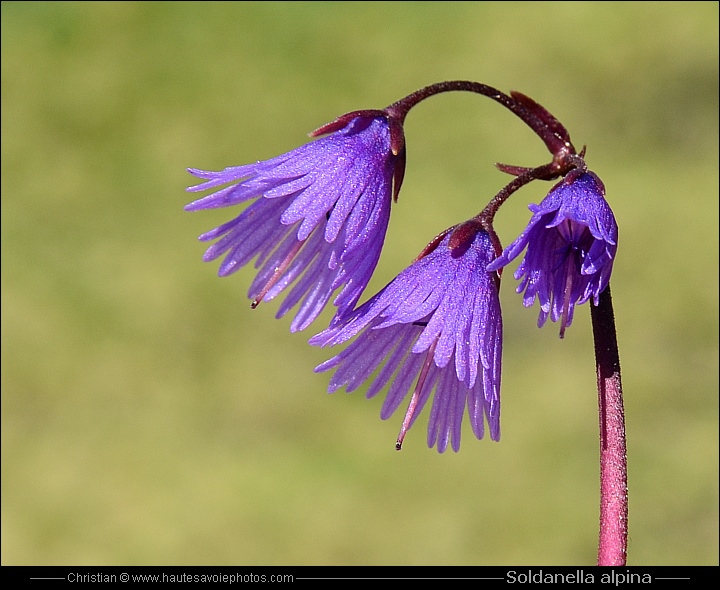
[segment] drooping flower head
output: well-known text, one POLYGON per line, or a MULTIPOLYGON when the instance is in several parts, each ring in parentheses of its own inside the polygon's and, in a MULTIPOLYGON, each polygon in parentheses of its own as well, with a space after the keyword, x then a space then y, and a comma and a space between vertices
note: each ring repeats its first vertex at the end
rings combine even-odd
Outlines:
POLYGON ((435 390, 428 426, 428 445, 444 453, 449 443, 456 452, 460 447, 461 425, 466 405, 474 434, 480 440, 484 434, 484 419, 488 422, 491 439, 498 440, 500 436, 500 386, 502 339, 502 324, 496 273, 489 273, 486 268, 495 255, 488 233, 478 231, 451 250, 451 234, 446 235, 434 249, 414 262, 382 290, 340 322, 310 339, 310 343, 319 346, 337 345, 358 336, 344 351, 317 367, 316 372, 336 369, 329 385, 330 394, 343 386, 350 392, 375 375, 366 395, 370 399, 391 382, 380 416, 385 420, 394 413, 408 393, 412 393, 397 445, 398 450, 405 435, 435 390))
POLYGON ((233 206, 250 200, 257 199, 234 219, 200 236, 201 241, 217 240, 205 252, 203 259, 208 262, 224 255, 218 274, 226 277, 254 259, 258 272, 247 293, 255 307, 260 301, 271 300, 293 285, 277 312, 278 319, 299 303, 290 331, 303 330, 320 314, 335 291, 341 289, 334 301, 339 317, 354 307, 371 277, 380 255, 389 219, 393 178, 396 197, 404 169, 404 150, 399 153, 392 148, 390 124, 383 111, 358 111, 344 116, 317 131, 331 134, 272 159, 215 172, 189 169, 190 173, 206 181, 187 190, 197 192, 228 185, 185 206, 188 211, 233 206))
POLYGON ((553 322, 561 321, 560 336, 564 335, 565 328, 571 325, 575 305, 583 304, 592 297, 596 306, 600 293, 608 286, 617 247, 618 229, 613 213, 604 197, 605 189, 603 183, 594 173, 578 169, 572 171, 552 189, 539 205, 528 205, 533 215, 527 227, 488 268, 498 270, 515 258, 527 247, 525 256, 513 276, 521 281, 516 292, 524 292, 523 304, 530 308, 537 297, 541 308, 537 326, 542 327, 549 316, 553 322))

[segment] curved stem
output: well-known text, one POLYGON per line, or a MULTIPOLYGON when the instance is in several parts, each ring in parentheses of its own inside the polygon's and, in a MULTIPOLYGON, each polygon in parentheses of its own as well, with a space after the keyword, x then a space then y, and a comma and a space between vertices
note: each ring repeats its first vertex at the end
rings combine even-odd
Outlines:
POLYGON ((450 249, 454 249, 472 237, 481 229, 486 231, 489 235, 497 256, 501 255, 502 249, 500 241, 493 227, 494 217, 501 205, 515 192, 523 186, 535 180, 551 180, 564 174, 577 165, 577 156, 573 155, 572 157, 565 157, 560 160, 556 158, 550 163, 534 168, 504 167, 514 169, 518 174, 514 179, 496 194, 482 211, 476 216, 452 229, 452 233, 449 245, 450 249))
POLYGON ((526 170, 517 176, 497 194, 491 200, 483 210, 477 217, 484 224, 491 224, 495 215, 500 207, 507 199, 512 194, 525 185, 534 180, 551 180, 558 177, 564 172, 555 162, 553 162, 534 168, 526 170))
POLYGON ((514 92, 508 95, 490 86, 477 82, 460 80, 437 83, 423 88, 388 106, 385 111, 391 118, 396 119, 401 125, 410 109, 423 100, 437 94, 452 91, 466 91, 476 93, 490 98, 503 105, 520 118, 541 138, 551 153, 556 156, 563 152, 575 152, 566 129, 542 106, 520 93, 514 92))
POLYGON ((584 160, 584 148, 579 156, 570 140, 568 131, 550 112, 530 98, 518 92, 512 92, 508 95, 490 86, 476 82, 459 80, 437 83, 423 88, 399 100, 384 109, 390 123, 392 149, 394 154, 404 153, 404 139, 403 124, 408 111, 422 101, 437 94, 452 91, 464 91, 473 92, 490 98, 503 105, 520 118, 542 139, 553 156, 553 160, 549 163, 535 168, 528 168, 498 164, 500 170, 516 176, 516 178, 503 188, 477 216, 453 228, 449 247, 453 249, 457 247, 480 229, 488 232, 494 247, 499 256, 502 249, 497 235, 493 228, 493 220, 497 211, 510 195, 526 184, 534 180, 551 180, 566 174, 574 168, 586 168, 584 160))
POLYGON ((600 523, 598 554, 598 565, 625 565, 627 554, 627 534, 628 512, 626 437, 620 363, 611 294, 610 285, 600 294, 598 305, 590 305, 595 349, 599 408, 600 442, 600 523))

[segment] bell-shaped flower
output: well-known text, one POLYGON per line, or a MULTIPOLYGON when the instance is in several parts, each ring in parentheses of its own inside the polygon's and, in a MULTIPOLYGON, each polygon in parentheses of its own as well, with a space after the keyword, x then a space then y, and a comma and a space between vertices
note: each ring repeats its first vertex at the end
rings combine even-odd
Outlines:
POLYGON ((604 184, 594 173, 582 170, 574 170, 555 186, 539 205, 528 205, 533 214, 527 227, 514 242, 507 247, 500 256, 489 265, 489 270, 500 270, 527 248, 525 256, 513 275, 520 281, 517 292, 524 292, 523 304, 530 308, 537 297, 540 304, 538 326, 542 327, 549 316, 555 322, 560 321, 560 337, 564 336, 565 329, 571 325, 575 306, 593 298, 594 304, 598 304, 599 296, 609 282, 617 247, 618 229, 613 213, 605 198, 604 184))
POLYGON ((370 385, 366 395, 370 399, 390 384, 381 412, 382 419, 388 419, 411 392, 410 399, 397 444, 399 450, 407 431, 413 424, 428 400, 433 397, 427 440, 430 447, 436 444, 439 452, 444 452, 449 444, 456 452, 460 447, 461 426, 466 406, 473 432, 479 440, 484 436, 484 420, 488 422, 491 439, 498 440, 500 436, 500 388, 502 341, 502 323, 498 292, 499 281, 496 273, 488 272, 487 267, 495 255, 489 236, 485 231, 476 231, 452 249, 450 232, 432 249, 413 263, 377 294, 343 320, 310 339, 312 345, 331 346, 356 338, 345 350, 316 368, 317 372, 335 369, 329 385, 330 394, 344 386, 349 393, 368 380, 370 385))
POLYGON ((255 201, 232 220, 200 236, 200 241, 214 241, 202 258, 209 262, 224 255, 218 275, 228 276, 254 259, 259 270, 247 293, 255 308, 261 301, 272 300, 285 290, 289 290, 277 313, 280 318, 297 305, 298 309, 291 325, 291 331, 303 330, 319 315, 335 292, 339 290, 334 302, 339 317, 354 308, 378 263, 388 224, 394 179, 396 197, 404 169, 404 149, 398 154, 391 149, 390 123, 383 111, 359 111, 343 116, 317 131, 332 133, 278 157, 216 172, 188 169, 205 182, 187 189, 193 192, 224 187, 187 205, 188 211, 234 206, 250 200, 255 201))

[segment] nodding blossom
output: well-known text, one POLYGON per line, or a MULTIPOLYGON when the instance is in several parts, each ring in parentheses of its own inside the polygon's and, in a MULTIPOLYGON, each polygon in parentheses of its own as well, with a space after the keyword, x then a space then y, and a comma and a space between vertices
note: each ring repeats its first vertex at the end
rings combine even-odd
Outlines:
POLYGON ((524 292, 523 305, 531 307, 537 297, 540 304, 538 326, 542 327, 549 316, 553 322, 560 321, 560 337, 564 336, 565 329, 571 325, 575 305, 583 304, 591 297, 597 306, 600 293, 608 286, 617 247, 618 229, 612 210, 604 198, 605 190, 603 183, 594 173, 582 170, 573 170, 551 190, 539 205, 528 205, 533 214, 526 228, 515 241, 506 248, 501 255, 488 266, 489 270, 497 270, 506 265, 527 248, 526 255, 513 275, 520 281, 517 292, 524 292))
POLYGON ((367 398, 374 397, 390 383, 381 412, 382 419, 390 418, 410 392, 410 399, 397 444, 400 449, 406 432, 411 427, 429 399, 433 397, 429 420, 427 443, 443 453, 450 444, 454 451, 459 451, 463 416, 466 406, 473 432, 479 440, 484 436, 484 420, 488 423, 491 439, 498 441, 500 436, 500 390, 502 339, 502 322, 498 291, 498 276, 486 269, 495 255, 488 233, 480 230, 452 249, 450 233, 433 249, 413 263, 377 294, 350 314, 346 319, 311 338, 309 343, 319 346, 333 346, 357 337, 345 350, 316 368, 316 372, 336 369, 329 385, 330 394, 344 386, 349 393, 370 380, 367 398))
POLYGON ((226 186, 187 205, 188 211, 234 206, 249 200, 255 201, 233 219, 198 237, 202 241, 214 241, 202 258, 209 262, 224 255, 218 274, 225 277, 254 260, 258 271, 247 293, 255 308, 261 301, 268 301, 289 290, 277 313, 278 319, 298 305, 291 327, 292 332, 305 329, 319 315, 335 292, 340 290, 334 300, 339 318, 355 306, 375 269, 384 241, 390 213, 393 179, 396 196, 404 169, 404 151, 398 154, 391 149, 390 124, 382 111, 364 111, 356 116, 351 113, 320 129, 335 132, 280 156, 252 164, 227 168, 218 172, 189 169, 190 173, 205 181, 187 190, 195 192, 226 186))

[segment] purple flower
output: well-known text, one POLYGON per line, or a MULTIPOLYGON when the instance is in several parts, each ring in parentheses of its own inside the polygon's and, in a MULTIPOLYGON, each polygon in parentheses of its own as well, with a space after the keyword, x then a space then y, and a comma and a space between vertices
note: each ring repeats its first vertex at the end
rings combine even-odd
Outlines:
POLYGON ((349 315, 346 319, 311 338, 310 344, 329 347, 358 336, 344 351, 317 367, 316 373, 336 368, 327 390, 332 393, 344 385, 349 393, 374 376, 366 395, 373 398, 394 376, 381 411, 381 419, 389 418, 412 389, 412 394, 397 444, 399 450, 406 432, 412 425, 435 389, 428 429, 428 445, 444 453, 449 443, 456 452, 460 445, 461 425, 466 404, 474 435, 480 440, 484 434, 484 415, 487 420, 492 440, 499 440, 501 352, 502 348, 502 324, 498 293, 497 275, 486 270, 495 254, 487 232, 481 231, 467 237, 462 244, 451 251, 449 245, 452 235, 446 235, 436 248, 414 262, 381 291, 349 315))
POLYGON ((554 187, 540 205, 528 205, 533 215, 526 229, 488 268, 496 271, 516 258, 527 245, 526 255, 514 274, 515 278, 521 280, 516 292, 525 291, 523 303, 527 308, 538 298, 541 309, 537 325, 542 328, 548 316, 555 322, 561 320, 560 337, 564 336, 565 328, 571 325, 575 305, 585 303, 591 296, 597 306, 600 293, 608 286, 617 247, 618 230, 614 215, 604 197, 605 189, 601 180, 592 172, 574 170, 554 187))
POLYGON ((404 150, 397 156, 391 148, 390 124, 382 111, 359 111, 342 117, 315 132, 335 132, 273 159, 213 172, 189 169, 190 173, 206 181, 187 190, 193 192, 229 185, 185 206, 188 211, 232 206, 253 199, 257 199, 234 219, 200 236, 201 241, 217 240, 204 254, 203 260, 210 261, 224 255, 218 274, 227 276, 256 258, 255 267, 260 268, 248 292, 254 307, 261 301, 271 300, 293 285, 277 312, 278 319, 300 304, 290 329, 294 332, 306 328, 321 312, 335 291, 341 289, 334 301, 339 317, 354 307, 371 277, 380 255, 389 219, 393 178, 397 195, 404 168, 404 150))

